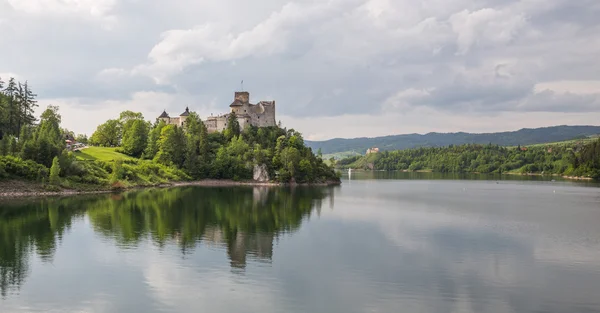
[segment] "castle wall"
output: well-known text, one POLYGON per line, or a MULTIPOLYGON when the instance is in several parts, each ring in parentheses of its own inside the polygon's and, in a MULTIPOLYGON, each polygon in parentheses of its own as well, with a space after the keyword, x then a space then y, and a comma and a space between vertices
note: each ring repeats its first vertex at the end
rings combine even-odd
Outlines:
POLYGON ((162 120, 168 125, 174 125, 181 126, 182 124, 180 117, 168 118, 168 117, 166 118, 159 118, 162 120))
MULTIPOLYGON (((236 92, 235 95, 234 101, 237 101, 236 105, 232 104, 230 111, 236 114, 239 123, 242 130, 246 128, 250 125, 258 127, 265 127, 276 126, 275 107, 275 101, 261 101, 257 104, 249 104, 249 92, 236 92)), ((208 117, 204 122, 208 132, 220 132, 226 129, 227 125, 227 120, 228 114, 224 114, 224 115, 208 117)), ((169 124, 180 126, 184 126, 187 116, 181 116, 172 118, 167 117, 159 118, 169 124)))

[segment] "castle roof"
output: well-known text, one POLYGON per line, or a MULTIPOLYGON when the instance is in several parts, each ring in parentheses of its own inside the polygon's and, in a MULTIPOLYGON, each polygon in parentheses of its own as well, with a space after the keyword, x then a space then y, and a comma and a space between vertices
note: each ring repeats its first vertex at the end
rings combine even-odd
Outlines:
POLYGON ((161 118, 169 118, 169 116, 164 109, 163 113, 158 117, 161 118))
POLYGON ((237 99, 233 101, 230 105, 230 107, 239 106, 243 106, 243 102, 239 100, 237 100, 237 99))
POLYGON ((186 109, 182 114, 179 115, 182 116, 189 116, 190 114, 189 109, 187 106, 186 109))

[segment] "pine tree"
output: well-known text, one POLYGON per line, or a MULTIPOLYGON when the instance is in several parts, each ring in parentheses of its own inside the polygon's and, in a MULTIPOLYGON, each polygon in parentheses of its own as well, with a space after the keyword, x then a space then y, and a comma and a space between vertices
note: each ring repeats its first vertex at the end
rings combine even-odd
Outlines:
POLYGON ((18 107, 17 109, 16 105, 17 84, 15 80, 12 76, 9 80, 8 84, 4 90, 6 101, 6 109, 8 113, 7 116, 7 130, 6 128, 8 134, 15 134, 15 127, 17 123, 18 111, 18 107))
POLYGON ((241 132, 239 122, 238 122, 236 114, 233 112, 231 112, 228 117, 227 120, 227 126, 224 132, 224 134, 228 141, 232 140, 232 138, 239 136, 241 132))
POLYGON ((38 107, 37 101, 35 99, 37 95, 33 93, 29 86, 28 81, 25 81, 23 88, 23 92, 22 103, 21 103, 23 111, 22 112, 22 119, 23 125, 32 125, 35 121, 34 112, 36 107, 38 107))

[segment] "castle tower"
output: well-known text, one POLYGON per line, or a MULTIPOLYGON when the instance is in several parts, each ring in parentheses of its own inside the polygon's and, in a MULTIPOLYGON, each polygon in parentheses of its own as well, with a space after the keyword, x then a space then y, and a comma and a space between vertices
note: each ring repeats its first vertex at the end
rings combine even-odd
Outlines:
POLYGON ((163 110, 163 113, 158 117, 161 121, 162 120, 167 124, 169 124, 170 120, 170 118, 166 111, 167 110, 163 110))
POLYGON ((184 126, 185 122, 187 118, 190 114, 189 109, 187 106, 185 110, 181 115, 180 113, 179 123, 181 124, 177 126, 184 126))
POLYGON ((238 100, 244 104, 250 103, 249 102, 249 92, 241 91, 243 92, 235 92, 234 100, 238 100))
POLYGON ((234 99, 234 101, 230 104, 231 112, 236 114, 237 115, 241 115, 244 111, 243 106, 248 106, 249 102, 249 92, 235 92, 234 99))

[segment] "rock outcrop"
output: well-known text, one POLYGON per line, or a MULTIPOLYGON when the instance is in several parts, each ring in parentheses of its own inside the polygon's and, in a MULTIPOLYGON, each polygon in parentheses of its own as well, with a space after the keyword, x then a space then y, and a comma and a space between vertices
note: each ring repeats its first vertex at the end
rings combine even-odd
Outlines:
POLYGON ((263 165, 255 165, 254 168, 253 180, 257 182, 266 182, 270 181, 269 175, 265 164, 261 164, 263 165))

